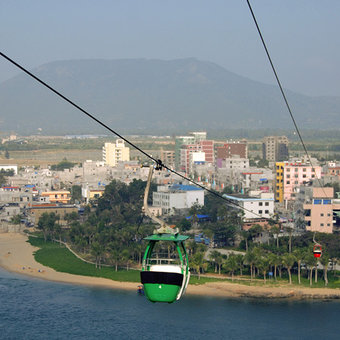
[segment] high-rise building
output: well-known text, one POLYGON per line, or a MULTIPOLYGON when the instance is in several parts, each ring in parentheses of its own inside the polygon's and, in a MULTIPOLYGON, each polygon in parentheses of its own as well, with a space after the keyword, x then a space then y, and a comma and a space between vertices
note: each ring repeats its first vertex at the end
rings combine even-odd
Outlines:
POLYGON ((115 143, 105 143, 102 150, 103 161, 108 165, 112 166, 116 166, 120 161, 129 161, 130 159, 130 150, 127 146, 126 148, 125 145, 124 140, 120 139, 117 139, 115 143))
POLYGON ((262 146, 263 152, 263 159, 267 160, 271 162, 279 162, 288 160, 288 146, 289 142, 287 137, 285 136, 270 136, 264 138, 262 146))
POLYGON ((175 166, 178 171, 180 169, 181 157, 181 149, 183 145, 192 145, 206 140, 206 132, 190 132, 189 135, 185 136, 176 136, 175 139, 175 166))
POLYGON ((160 158, 163 163, 172 168, 174 167, 175 161, 175 153, 174 151, 170 151, 161 149, 160 158))
POLYGON ((298 192, 300 186, 308 184, 308 182, 321 177, 321 166, 314 166, 300 162, 276 162, 276 174, 275 189, 274 189, 276 201, 282 202, 284 201, 295 200, 296 193, 298 192))
POLYGON ((193 163, 197 162, 202 163, 209 163, 214 164, 214 141, 204 140, 194 144, 182 145, 180 152, 180 162, 179 169, 189 174, 192 167, 193 163), (203 159, 203 154, 204 156, 204 162, 203 159), (195 154, 195 156, 191 155, 195 154), (194 157, 198 157, 197 159, 194 157), (197 160, 200 159, 200 161, 197 160))

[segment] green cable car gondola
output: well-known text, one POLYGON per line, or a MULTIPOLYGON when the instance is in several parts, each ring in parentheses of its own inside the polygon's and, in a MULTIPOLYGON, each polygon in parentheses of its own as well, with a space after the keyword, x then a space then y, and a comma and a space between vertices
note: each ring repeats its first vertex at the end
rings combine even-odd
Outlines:
POLYGON ((155 234, 144 238, 149 241, 149 243, 144 254, 143 263, 141 274, 141 281, 144 286, 144 292, 148 299, 153 302, 166 302, 171 303, 179 299, 185 292, 189 281, 190 275, 188 264, 188 256, 183 242, 189 237, 177 234, 155 234), (166 256, 152 256, 155 254, 160 254, 153 251, 158 242, 172 243, 178 255, 178 257, 173 256, 174 252, 171 253, 166 256))
POLYGON ((188 236, 180 235, 177 229, 172 228, 163 221, 151 213, 148 207, 147 201, 153 170, 153 166, 151 166, 144 196, 144 213, 157 223, 160 224, 160 228, 156 229, 153 235, 146 237, 145 240, 149 241, 143 259, 141 275, 141 283, 143 284, 145 296, 152 302, 166 302, 171 303, 181 298, 185 292, 190 278, 190 274, 187 254, 184 243, 188 236))

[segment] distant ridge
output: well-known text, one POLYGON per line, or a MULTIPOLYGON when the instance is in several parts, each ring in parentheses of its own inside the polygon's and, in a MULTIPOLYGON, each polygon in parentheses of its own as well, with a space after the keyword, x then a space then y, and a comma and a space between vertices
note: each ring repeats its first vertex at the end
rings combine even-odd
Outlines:
MULTIPOLYGON (((246 129, 264 129, 271 128, 294 129, 277 87, 254 81, 235 74, 213 63, 189 58, 171 61, 138 59, 104 60, 75 60, 51 62, 32 70, 35 74, 115 129, 137 133, 149 132, 170 133, 195 129, 206 130, 239 128, 246 129)), ((44 133, 56 134, 77 133, 103 133, 103 129, 24 74, 22 74, 0 84, 0 131, 15 131, 19 133, 34 133, 41 127, 44 133)), ((317 129, 340 128, 340 97, 311 97, 295 93, 287 90, 287 96, 300 128, 317 129)))

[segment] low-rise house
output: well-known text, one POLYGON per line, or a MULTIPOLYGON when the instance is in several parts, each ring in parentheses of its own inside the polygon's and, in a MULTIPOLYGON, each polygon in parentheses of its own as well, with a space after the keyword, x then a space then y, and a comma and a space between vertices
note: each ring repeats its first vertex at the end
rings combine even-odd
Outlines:
POLYGON ((49 203, 61 203, 65 204, 69 203, 71 199, 70 194, 70 192, 65 190, 60 190, 62 191, 55 191, 43 192, 39 195, 43 198, 47 198, 49 203))
POLYGON ((20 215, 21 212, 20 207, 18 203, 9 203, 5 204, 1 204, 0 207, 0 221, 7 221, 5 222, 11 221, 12 217, 17 216, 15 215, 20 215))
POLYGON ((39 219, 43 213, 54 213, 60 217, 59 223, 62 225, 66 225, 68 223, 65 219, 65 215, 73 212, 77 212, 78 214, 78 208, 74 205, 70 205, 56 204, 52 203, 50 204, 39 204, 33 205, 28 208, 28 214, 30 221, 37 225, 39 221, 39 219))

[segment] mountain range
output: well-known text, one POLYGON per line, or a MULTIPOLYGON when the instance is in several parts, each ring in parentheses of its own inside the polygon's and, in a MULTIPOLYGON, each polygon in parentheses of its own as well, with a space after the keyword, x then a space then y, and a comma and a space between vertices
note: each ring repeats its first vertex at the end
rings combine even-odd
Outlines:
MULTIPOLYGON (((32 70, 34 74, 116 131, 128 131, 132 133, 141 133, 146 132, 154 134, 184 132, 191 130, 254 129, 276 128, 293 129, 293 124, 280 92, 277 86, 265 84, 237 75, 216 64, 191 58, 175 60, 131 59, 109 60, 75 60, 50 62, 32 70)), ((25 74, 20 74, 0 84, 0 131, 15 131, 22 134, 35 133, 39 128, 46 134, 89 133, 108 133, 103 128, 25 74)), ((340 129, 340 97, 312 97, 285 90, 292 111, 300 129, 340 129)))

